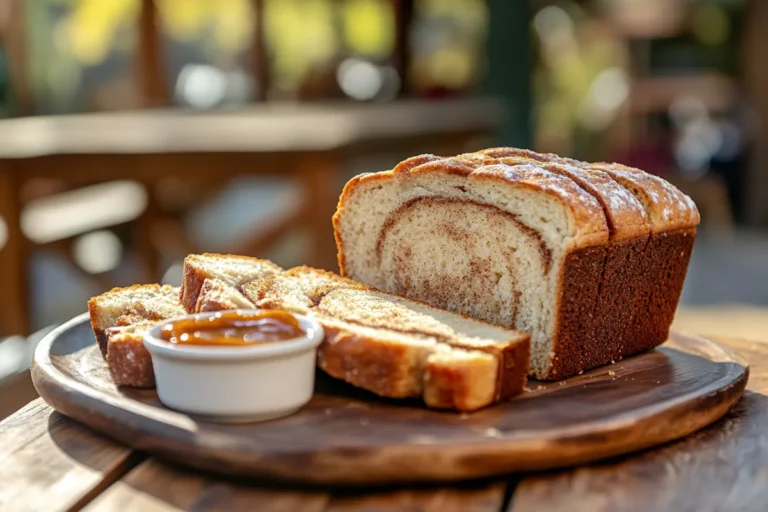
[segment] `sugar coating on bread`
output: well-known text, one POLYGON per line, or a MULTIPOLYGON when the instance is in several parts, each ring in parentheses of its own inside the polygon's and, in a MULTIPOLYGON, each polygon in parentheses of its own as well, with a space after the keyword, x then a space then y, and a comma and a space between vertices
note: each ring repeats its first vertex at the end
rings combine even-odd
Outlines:
POLYGON ((634 195, 641 202, 645 209, 654 232, 660 232, 683 228, 689 228, 700 223, 700 216, 695 204, 690 198, 664 179, 637 169, 614 163, 598 163, 592 164, 593 168, 604 171, 634 195))
POLYGON ((204 281, 199 293, 194 312, 206 312, 237 309, 249 309, 254 307, 253 303, 250 301, 234 286, 215 278, 211 278, 204 281))
POLYGON ((223 254, 204 253, 188 255, 184 260, 182 288, 180 294, 180 301, 187 312, 194 312, 201 289, 206 279, 215 279, 239 288, 244 284, 281 271, 282 269, 270 261, 246 256, 223 254))
POLYGON ((307 290, 303 289, 294 278, 281 273, 269 276, 261 280, 243 285, 243 295, 257 307, 267 309, 275 309, 284 308, 299 313, 308 313, 315 304, 307 290))
POLYGON ((679 295, 699 215, 692 201, 669 183, 641 171, 613 164, 593 164, 511 148, 495 148, 448 159, 425 155, 406 160, 391 171, 362 175, 351 180, 343 191, 334 221, 341 274, 376 288, 426 302, 439 307, 531 333, 533 345, 531 368, 537 378, 561 378, 663 342, 679 295), (670 236, 679 250, 671 260, 665 254, 670 236), (661 312, 652 318, 642 312, 650 309, 661 312), (664 282, 664 290, 653 284, 664 282))

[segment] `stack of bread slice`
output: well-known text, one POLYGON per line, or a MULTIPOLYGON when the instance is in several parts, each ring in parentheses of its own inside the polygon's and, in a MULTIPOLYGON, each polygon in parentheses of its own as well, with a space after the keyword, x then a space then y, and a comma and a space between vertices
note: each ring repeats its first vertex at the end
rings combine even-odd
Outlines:
POLYGON ((179 287, 153 285, 136 285, 124 288, 116 288, 90 300, 88 304, 91 324, 99 348, 107 363, 112 379, 117 385, 144 388, 154 387, 155 383, 150 355, 143 346, 143 333, 158 322, 187 314, 179 301, 179 287))
POLYGON ((528 373, 529 337, 525 334, 378 291, 332 273, 306 267, 299 267, 285 271, 268 261, 227 255, 188 255, 184 265, 184 280, 174 303, 166 287, 157 287, 158 291, 174 308, 142 316, 130 316, 139 303, 151 305, 145 294, 131 298, 132 290, 150 289, 143 287, 116 290, 92 299, 89 304, 94 332, 107 332, 105 339, 106 356, 115 384, 148 387, 152 381, 148 355, 140 338, 148 327, 170 317, 190 313, 243 308, 279 308, 313 316, 324 326, 325 338, 318 351, 318 366, 330 375, 384 397, 399 398, 420 398, 430 407, 470 411, 510 398, 523 391, 528 373), (99 313, 118 296, 122 296, 124 309, 106 319, 99 313), (112 350, 124 352, 127 346, 135 357, 115 359, 112 350), (137 320, 132 324, 127 320, 115 330, 112 325, 121 317, 137 320), (130 328, 129 342, 119 334, 130 328))

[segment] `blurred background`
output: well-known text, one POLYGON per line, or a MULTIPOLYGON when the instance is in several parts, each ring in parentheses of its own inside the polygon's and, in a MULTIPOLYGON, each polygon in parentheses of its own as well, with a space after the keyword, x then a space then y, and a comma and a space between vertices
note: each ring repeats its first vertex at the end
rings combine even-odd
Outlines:
POLYGON ((512 145, 584 159, 619 161, 665 177, 694 198, 704 219, 681 306, 736 305, 768 306, 768 32, 768 1, 753 0, 1 0, 0 17, 0 284, 0 380, 26 367, 35 341, 52 327, 84 311, 87 299, 109 288, 139 282, 179 283, 182 257, 196 251, 232 252, 270 258, 284 266, 306 264, 336 269, 330 219, 343 183, 354 174, 391 168, 397 161, 417 153, 453 154, 495 145, 512 145))

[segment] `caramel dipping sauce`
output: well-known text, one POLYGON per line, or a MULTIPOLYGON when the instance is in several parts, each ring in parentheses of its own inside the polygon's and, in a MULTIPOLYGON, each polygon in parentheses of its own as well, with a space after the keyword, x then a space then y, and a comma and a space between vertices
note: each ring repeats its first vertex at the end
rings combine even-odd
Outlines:
POLYGON ((245 346, 282 341, 298 338, 306 334, 300 327, 297 319, 290 312, 279 310, 267 310, 256 312, 245 312, 237 310, 220 312, 208 317, 193 317, 176 320, 162 326, 160 336, 163 340, 174 344, 215 346, 220 345, 234 345, 245 346))

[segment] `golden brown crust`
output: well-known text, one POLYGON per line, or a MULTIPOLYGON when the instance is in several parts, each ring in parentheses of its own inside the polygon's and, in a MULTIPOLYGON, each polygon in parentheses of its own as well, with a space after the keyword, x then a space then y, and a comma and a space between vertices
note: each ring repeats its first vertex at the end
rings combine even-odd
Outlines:
POLYGON ((448 338, 444 340, 445 343, 457 348, 481 351, 493 356, 498 363, 497 381, 495 386, 494 401, 505 401, 519 394, 524 390, 529 372, 530 350, 530 335, 521 332, 518 337, 506 344, 490 343, 481 344, 469 343, 458 338, 448 338))
POLYGON ((634 195, 613 179, 604 171, 593 168, 590 164, 552 154, 542 154, 528 150, 513 148, 493 148, 471 154, 461 155, 457 158, 472 162, 476 165, 487 165, 499 163, 510 165, 532 164, 570 179, 599 202, 604 211, 612 240, 629 238, 647 233, 650 229, 647 215, 643 206, 634 195))
POLYGON ((555 163, 569 165, 579 165, 583 163, 573 159, 549 153, 538 153, 528 149, 524 149, 508 147, 497 147, 481 150, 475 154, 480 155, 488 159, 523 158, 544 163, 555 163))
POLYGON ((441 158, 431 154, 422 154, 407 159, 399 163, 392 171, 394 173, 407 173, 412 169, 437 160, 441 160, 441 158))
MULTIPOLYGON (((390 308, 385 304, 377 305, 378 298, 404 300, 400 297, 363 287, 331 290, 321 297, 317 297, 313 311, 338 319, 353 325, 375 328, 390 332, 433 339, 440 343, 469 351, 483 352, 492 356, 498 368, 494 394, 494 400, 499 401, 506 400, 522 392, 527 378, 530 353, 530 335, 520 332, 511 332, 509 338, 503 341, 478 338, 462 337, 444 324, 426 324, 423 319, 414 320, 407 316, 411 313, 399 311, 395 308, 390 308), (365 307, 348 316, 344 312, 346 305, 353 302, 365 307)), ((437 310, 425 303, 411 299, 407 302, 421 305, 425 308, 437 310)))
POLYGON ((97 342, 98 347, 102 356, 102 357, 106 359, 108 343, 108 337, 106 331, 103 329, 99 329, 93 326, 93 321, 92 323, 92 329, 97 342))
POLYGON ((180 292, 180 301, 187 313, 194 313, 203 284, 208 276, 200 272, 196 267, 184 263, 183 272, 182 284, 180 292))
POLYGON ((407 344, 389 338, 385 332, 357 327, 329 317, 318 315, 318 319, 323 325, 325 332, 325 339, 318 349, 318 366, 330 375, 356 386, 386 397, 396 398, 421 397, 423 392, 426 360, 435 345, 435 339, 425 338, 423 347, 407 344))
POLYGON ((653 232, 660 232, 693 227, 699 224, 700 220, 699 212, 692 200, 671 184, 661 178, 637 169, 613 163, 597 163, 591 164, 592 168, 606 172, 615 180, 638 197, 645 207, 653 232))
MULTIPOLYGON (((579 245, 584 246, 602 242, 608 239, 607 232, 608 228, 602 206, 594 197, 575 183, 570 177, 549 170, 537 160, 530 157, 536 153, 518 150, 514 153, 501 151, 509 148, 496 148, 488 153, 482 152, 447 158, 437 158, 430 155, 424 155, 407 160, 399 165, 390 173, 377 173, 383 178, 387 177, 391 178, 398 174, 423 174, 432 173, 457 175, 466 177, 470 180, 492 179, 539 191, 556 198, 567 209, 571 211, 580 236, 584 238, 579 245)), ((372 181, 375 175, 368 175, 363 181, 372 181)), ((345 189, 344 199, 352 192, 345 189)), ((562 163, 570 160, 558 159, 562 163)))
POLYGON ((602 171, 565 164, 545 163, 545 168, 551 171, 568 177, 598 200, 604 210, 608 224, 611 240, 621 240, 646 235, 650 230, 648 217, 642 205, 637 198, 607 174, 602 171))
POLYGON ((518 186, 539 191, 557 199, 571 214, 577 227, 575 244, 574 248, 605 243, 609 237, 608 225, 603 209, 598 201, 569 178, 549 171, 540 166, 535 166, 528 164, 508 165, 503 163, 484 166, 476 170, 469 176, 468 180, 492 180, 504 183, 512 183, 518 186))
POLYGON ((499 369, 493 357, 485 357, 468 352, 469 357, 463 357, 462 351, 454 349, 449 358, 444 358, 437 354, 430 356, 427 360, 425 371, 423 401, 431 408, 450 409, 467 412, 476 410, 492 404, 498 401, 497 385, 499 369))
POLYGON ((137 329, 130 332, 125 332, 119 329, 111 329, 108 335, 108 349, 106 358, 109 372, 115 385, 142 388, 155 388, 155 380, 151 357, 143 343, 143 329, 137 329))

